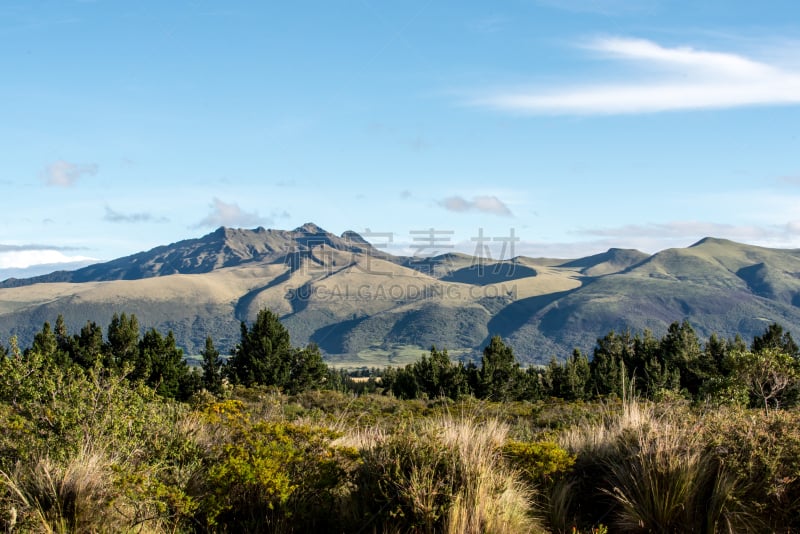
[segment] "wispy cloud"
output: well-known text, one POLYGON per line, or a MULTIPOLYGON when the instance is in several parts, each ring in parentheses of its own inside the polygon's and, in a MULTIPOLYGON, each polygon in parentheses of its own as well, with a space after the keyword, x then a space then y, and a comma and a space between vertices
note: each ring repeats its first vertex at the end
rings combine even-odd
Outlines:
POLYGON ((256 212, 246 212, 235 203, 227 203, 215 197, 210 206, 211 210, 208 216, 207 216, 193 226, 194 228, 227 226, 234 227, 252 227, 272 224, 273 219, 269 217, 262 217, 256 212))
POLYGON ((654 236, 665 237, 720 236, 735 233, 750 237, 763 237, 766 232, 763 228, 755 226, 738 226, 729 224, 698 221, 673 221, 664 223, 633 224, 609 228, 602 228, 584 229, 574 232, 578 234, 602 237, 618 237, 616 238, 654 236))
POLYGON ((800 105, 800 71, 731 53, 701 50, 690 47, 666 47, 649 40, 619 37, 607 37, 588 42, 584 47, 611 60, 630 62, 639 69, 623 81, 615 83, 603 83, 589 82, 545 88, 494 91, 470 102, 475 105, 515 112, 535 114, 568 114, 573 115, 650 113, 681 110, 716 109, 763 105, 800 105))
POLYGON ((660 5, 659 0, 638 0, 634 3, 629 0, 536 0, 536 4, 576 13, 586 13, 607 16, 634 14, 657 11, 660 5))
POLYGON ((783 224, 761 225, 738 225, 701 221, 672 221, 664 223, 653 223, 638 225, 633 224, 610 228, 584 229, 574 232, 576 234, 620 241, 631 240, 641 240, 666 242, 670 240, 695 240, 705 237, 719 237, 752 244, 774 244, 778 246, 792 246, 800 240, 800 220, 787 222, 783 224))
POLYGON ((467 24, 470 29, 478 33, 485 34, 493 34, 499 32, 508 24, 509 20, 506 16, 499 14, 492 15, 476 19, 467 24))
POLYGON ((471 201, 459 196, 452 196, 439 201, 439 205, 449 211, 458 212, 470 212, 475 211, 483 213, 505 216, 512 216, 513 214, 506 204, 495 196, 484 195, 474 197, 471 201))
POLYGON ((589 238, 558 242, 538 242, 522 239, 515 247, 517 254, 532 257, 577 258, 606 251, 611 248, 628 248, 653 253, 670 248, 681 248, 689 246, 705 237, 723 238, 742 243, 768 247, 790 249, 800 248, 800 219, 779 225, 745 226, 693 221, 676 221, 659 224, 627 225, 621 227, 574 232, 577 236, 589 238))
POLYGON ((104 220, 109 222, 120 223, 129 223, 152 222, 161 223, 168 222, 168 219, 164 217, 157 217, 148 212, 124 213, 114 210, 106 205, 105 210, 104 220))
POLYGON ((62 160, 58 160, 48 165, 43 171, 41 176, 46 185, 50 186, 69 187, 75 184, 77 180, 84 176, 93 176, 98 173, 98 164, 82 164, 72 163, 62 160))
POLYGON ((0 253, 12 252, 33 251, 55 250, 56 251, 68 251, 87 250, 83 247, 50 245, 48 244, 35 244, 31 243, 31 244, 16 245, 0 244, 0 253))

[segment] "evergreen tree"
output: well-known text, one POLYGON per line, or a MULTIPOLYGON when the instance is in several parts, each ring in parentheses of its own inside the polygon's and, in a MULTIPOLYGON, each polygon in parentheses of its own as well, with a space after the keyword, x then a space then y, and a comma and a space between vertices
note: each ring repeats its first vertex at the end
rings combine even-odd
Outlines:
POLYGON ((470 360, 464 365, 464 372, 467 384, 468 391, 477 397, 482 396, 482 390, 480 370, 474 361, 470 360))
POLYGON ((48 361, 56 363, 64 363, 58 359, 58 344, 56 335, 51 329, 50 322, 45 322, 41 331, 35 334, 32 345, 29 349, 26 349, 25 353, 32 351, 38 354, 48 361))
POLYGON ((57 360, 60 362, 74 362, 74 356, 77 351, 77 347, 75 338, 69 335, 63 315, 59 314, 56 320, 54 332, 56 340, 58 355, 57 360))
POLYGON ((590 391, 595 395, 603 396, 610 395, 622 396, 624 378, 622 374, 627 362, 632 360, 634 351, 633 342, 629 333, 617 334, 612 330, 602 338, 598 339, 590 366, 590 391))
POLYGON ((530 401, 541 400, 545 395, 543 383, 543 374, 541 370, 535 366, 530 366, 525 371, 523 375, 523 385, 519 398, 530 401))
POLYGON ((553 354, 543 374, 542 380, 543 384, 543 391, 546 396, 551 397, 560 397, 564 382, 564 369, 555 356, 553 354))
POLYGON ((587 398, 588 388, 591 376, 588 358, 575 348, 570 358, 566 360, 562 377, 562 381, 560 389, 561 397, 567 400, 583 400, 587 398))
POLYGON ((693 395, 697 394, 704 380, 709 377, 709 368, 711 364, 705 361, 696 333, 686 319, 682 323, 674 322, 670 326, 666 335, 661 341, 661 351, 663 360, 669 370, 677 369, 680 374, 680 387, 693 395))
POLYGON ((446 355, 446 351, 442 354, 433 346, 430 352, 430 356, 423 354, 419 360, 409 365, 409 370, 414 376, 421 392, 425 394, 428 398, 434 398, 443 395, 442 386, 443 388, 442 379, 446 368, 450 366, 449 358, 446 355))
POLYGON ((270 310, 262 309, 257 315, 256 319, 250 328, 242 321, 241 326, 241 339, 234 349, 226 367, 233 382, 242 384, 246 386, 261 385, 284 387, 290 378, 291 370, 292 349, 289 334, 285 327, 281 324, 277 315, 270 310))
POLYGON ((790 332, 784 330, 782 326, 777 323, 771 323, 761 336, 755 336, 751 346, 751 351, 756 353, 768 348, 774 348, 796 359, 800 359, 800 349, 791 336, 790 332))
POLYGON ((139 356, 139 343, 140 329, 137 317, 132 313, 129 318, 124 312, 120 315, 114 313, 107 329, 107 337, 106 352, 107 358, 106 365, 111 368, 120 369, 134 366, 139 356))
POLYGON ((202 377, 202 385, 206 390, 215 395, 219 395, 222 391, 222 366, 223 362, 218 351, 215 347, 211 336, 207 336, 204 349, 201 353, 203 362, 202 367, 203 372, 202 377))
POLYGON ((449 366, 447 372, 447 376, 445 380, 444 395, 452 399, 456 400, 462 397, 472 394, 468 379, 468 373, 467 368, 461 360, 449 366))
POLYGON ((446 349, 439 351, 433 345, 428 356, 424 354, 418 361, 408 365, 399 372, 412 376, 402 376, 394 390, 397 397, 408 398, 425 394, 428 398, 447 397, 455 400, 464 395, 469 394, 470 389, 468 384, 466 367, 460 362, 452 363, 446 349))
POLYGON ((328 368, 317 345, 312 343, 303 348, 297 348, 293 349, 289 373, 289 380, 285 385, 288 392, 294 394, 312 389, 317 389, 323 385, 328 375, 328 368))
POLYGON ((80 333, 73 337, 71 348, 71 356, 73 361, 85 369, 89 369, 103 362, 104 348, 102 328, 94 322, 88 321, 81 329, 80 333))
POLYGON ((480 387, 480 396, 497 401, 506 401, 518 398, 523 386, 522 373, 511 348, 504 343, 500 336, 495 335, 491 338, 490 342, 484 349, 481 363, 482 363, 479 375, 480 387))
POLYGON ((141 379, 149 386, 155 389, 158 394, 164 397, 185 400, 193 393, 191 385, 194 381, 191 376, 183 355, 183 351, 177 347, 173 332, 169 331, 166 337, 162 336, 157 329, 153 328, 146 332, 139 344, 139 356, 131 376, 132 379, 141 379))
POLYGON ((704 352, 709 360, 713 362, 718 374, 721 372, 729 351, 729 344, 725 340, 718 337, 716 333, 712 333, 704 348, 704 352))
POLYGON ((413 372, 409 365, 404 368, 398 369, 391 378, 391 391, 396 398, 403 399, 412 399, 419 398, 421 394, 421 389, 413 372))
POLYGON ((636 391, 640 394, 651 399, 656 397, 666 390, 675 390, 679 388, 679 374, 677 370, 669 367, 663 356, 660 342, 649 330, 645 330, 643 334, 635 336, 633 344, 633 356, 628 364, 627 376, 636 391))

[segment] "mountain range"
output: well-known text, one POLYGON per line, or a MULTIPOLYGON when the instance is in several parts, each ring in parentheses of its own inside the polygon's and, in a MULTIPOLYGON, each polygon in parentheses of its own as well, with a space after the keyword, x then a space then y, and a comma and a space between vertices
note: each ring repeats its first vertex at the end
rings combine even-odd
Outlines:
POLYGON ((724 337, 760 335, 773 321, 800 335, 800 250, 769 249, 708 237, 687 248, 668 249, 651 255, 635 250, 613 248, 601 254, 570 260, 518 257, 498 262, 456 253, 427 257, 395 256, 378 249, 354 231, 337 236, 310 223, 290 231, 281 230, 220 228, 208 235, 74 270, 0 282, 0 338, 16 335, 25 346, 44 323, 62 314, 71 331, 77 331, 88 319, 106 326, 114 313, 135 313, 144 328, 173 329, 179 344, 191 355, 200 351, 208 334, 224 352, 238 341, 240 322, 251 320, 262 307, 278 312, 296 344, 317 343, 330 362, 349 366, 406 363, 434 345, 447 348, 453 356, 475 357, 493 334, 502 335, 522 362, 539 363, 568 355, 575 347, 588 351, 609 330, 637 332, 648 329, 661 336, 671 322, 688 319, 702 339, 714 332, 724 337))

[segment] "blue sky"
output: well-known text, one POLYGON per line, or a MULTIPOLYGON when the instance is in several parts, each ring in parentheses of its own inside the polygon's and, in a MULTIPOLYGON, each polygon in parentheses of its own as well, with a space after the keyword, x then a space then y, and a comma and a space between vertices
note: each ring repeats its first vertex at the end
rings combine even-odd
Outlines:
POLYGON ((479 233, 495 239, 487 252, 499 258, 504 238, 515 232, 515 255, 577 257, 617 246, 652 251, 690 244, 707 235, 773 247, 800 247, 800 5, 795 2, 552 0, 378 2, 374 0, 273 2, 5 0, 0 6, 0 184, 5 202, 0 213, 0 275, 31 273, 57 262, 106 260, 213 231, 217 226, 293 228, 311 220, 331 232, 392 233, 390 251, 407 252, 421 229, 448 232, 441 246, 473 253, 479 233))

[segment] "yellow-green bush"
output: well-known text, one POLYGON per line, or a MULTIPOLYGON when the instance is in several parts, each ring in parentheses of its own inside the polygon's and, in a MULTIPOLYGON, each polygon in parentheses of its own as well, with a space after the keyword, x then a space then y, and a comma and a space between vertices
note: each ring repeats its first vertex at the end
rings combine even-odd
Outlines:
POLYGON ((761 519, 763 531, 800 531, 800 414, 797 410, 783 411, 772 411, 766 415, 762 410, 723 409, 706 415, 701 431, 704 446, 710 456, 725 466, 727 471, 734 477, 738 488, 738 497, 747 507, 751 516, 761 519))
POLYGON ((543 485, 550 484, 556 479, 566 473, 575 464, 575 457, 553 441, 522 442, 513 440, 508 440, 503 447, 504 456, 533 483, 543 485))
POLYGON ((207 425, 221 425, 224 429, 213 434, 221 441, 210 442, 206 460, 207 466, 196 489, 200 505, 198 520, 210 527, 223 530, 285 532, 328 526, 337 522, 339 498, 347 481, 345 467, 352 459, 353 451, 331 445, 338 434, 327 428, 276 421, 252 422, 239 401, 226 401, 207 406, 202 413, 207 425))

